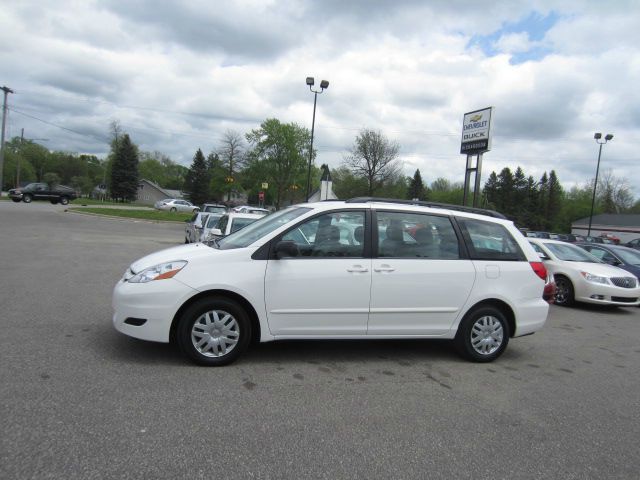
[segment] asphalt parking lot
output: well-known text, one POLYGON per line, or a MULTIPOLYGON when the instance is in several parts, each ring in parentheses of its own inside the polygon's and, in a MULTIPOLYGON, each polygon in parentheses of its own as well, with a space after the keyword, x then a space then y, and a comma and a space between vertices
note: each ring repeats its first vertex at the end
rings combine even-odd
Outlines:
POLYGON ((177 478, 360 478, 533 479, 638 478, 640 423, 640 308, 552 308, 546 328, 532 336, 513 340, 504 355, 492 364, 472 364, 459 359, 447 342, 401 341, 370 341, 281 342, 255 346, 235 364, 221 369, 191 366, 172 346, 138 341, 119 334, 111 326, 111 290, 130 262, 145 254, 183 242, 183 225, 100 218, 65 212, 65 207, 46 203, 18 204, 0 201, 0 301, 2 316, 0 388, 2 434, 0 438, 0 479, 82 478, 172 479, 177 478))

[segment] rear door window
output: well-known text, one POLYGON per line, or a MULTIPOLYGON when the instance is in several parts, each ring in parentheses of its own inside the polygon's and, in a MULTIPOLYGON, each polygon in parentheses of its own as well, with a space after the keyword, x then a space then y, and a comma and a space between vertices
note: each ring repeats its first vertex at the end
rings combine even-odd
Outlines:
POLYGON ((501 224, 479 220, 457 217, 458 223, 460 225, 472 259, 479 260, 490 260, 523 261, 527 259, 518 244, 507 229, 501 224))

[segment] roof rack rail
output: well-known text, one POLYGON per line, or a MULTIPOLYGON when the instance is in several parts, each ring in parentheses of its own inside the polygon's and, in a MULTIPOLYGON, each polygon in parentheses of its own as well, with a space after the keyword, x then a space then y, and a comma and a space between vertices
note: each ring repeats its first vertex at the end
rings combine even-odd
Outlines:
POLYGON ((356 197, 344 201, 347 203, 362 203, 379 202, 422 206, 434 208, 441 208, 451 210, 478 214, 503 219, 508 219, 505 215, 493 210, 450 204, 436 202, 408 200, 373 197, 356 197))

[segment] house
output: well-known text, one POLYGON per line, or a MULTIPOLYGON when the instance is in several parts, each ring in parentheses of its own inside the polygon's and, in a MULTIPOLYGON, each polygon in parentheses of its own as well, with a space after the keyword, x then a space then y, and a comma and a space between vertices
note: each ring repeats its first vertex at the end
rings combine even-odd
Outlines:
POLYGON ((338 199, 338 198, 333 191, 332 186, 332 181, 329 168, 325 163, 321 168, 323 172, 321 177, 320 188, 311 194, 309 198, 309 202, 313 202, 325 200, 334 200, 338 199))
MULTIPOLYGON (((598 236, 604 233, 609 233, 619 237, 623 244, 633 239, 640 237, 640 214, 599 214, 592 217, 591 226, 591 236, 598 236)), ((571 229, 571 233, 583 235, 587 235, 590 217, 586 217, 572 222, 571 229)))
POLYGON ((181 191, 162 188, 153 182, 145 179, 141 179, 138 184, 137 197, 137 202, 147 205, 153 206, 157 201, 169 198, 181 199, 184 197, 181 191))

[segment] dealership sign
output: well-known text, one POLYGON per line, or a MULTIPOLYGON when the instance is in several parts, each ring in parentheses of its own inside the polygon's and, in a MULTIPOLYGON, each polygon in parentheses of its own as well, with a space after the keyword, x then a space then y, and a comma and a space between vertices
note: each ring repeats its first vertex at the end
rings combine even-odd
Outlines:
POLYGON ((469 155, 482 153, 491 150, 490 126, 493 107, 487 108, 470 112, 464 114, 460 153, 469 155))

